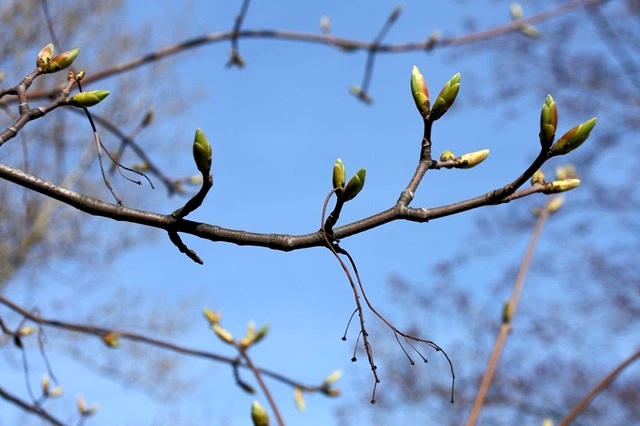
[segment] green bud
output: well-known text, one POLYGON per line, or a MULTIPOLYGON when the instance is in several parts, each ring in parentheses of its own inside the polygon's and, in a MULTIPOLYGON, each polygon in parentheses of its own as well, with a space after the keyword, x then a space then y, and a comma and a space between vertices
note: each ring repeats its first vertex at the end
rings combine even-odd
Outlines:
POLYGON ((486 159, 489 154, 490 150, 488 149, 483 150, 465 154, 459 157, 458 160, 459 167, 467 169, 467 168, 471 168, 476 166, 486 159))
POLYGON ((54 46, 51 42, 42 48, 37 57, 36 64, 37 67, 43 69, 48 65, 52 58, 55 50, 54 46))
POLYGON ((452 151, 446 150, 440 156, 440 161, 446 162, 447 161, 452 161, 456 159, 456 157, 454 153, 452 151))
POLYGON ((531 185, 542 184, 546 183, 545 182, 545 177, 544 173, 540 170, 537 170, 533 175, 531 178, 531 185))
POLYGON ((563 192, 571 190, 579 186, 580 183, 580 179, 565 179, 563 180, 557 180, 546 184, 547 186, 542 192, 546 194, 563 192))
POLYGON ((264 408, 259 402, 254 400, 251 407, 251 415, 253 423, 253 426, 269 426, 269 419, 268 414, 264 408))
POLYGON ((341 159, 339 157, 335 163, 333 169, 333 187, 339 195, 341 194, 344 188, 346 180, 346 172, 345 167, 341 159))
POLYGON ((413 98, 417 108, 420 114, 425 118, 430 112, 430 103, 428 89, 424 78, 417 67, 413 65, 411 76, 411 89, 413 98))
POLYGON ((79 54, 80 50, 81 49, 77 48, 72 50, 64 52, 52 58, 48 64, 42 66, 43 71, 47 73, 54 73, 64 69, 70 66, 79 54))
POLYGON ((204 175, 208 175, 210 171, 212 162, 212 149, 210 144, 208 140, 200 128, 196 130, 193 147, 193 154, 196 165, 199 171, 204 175))
POLYGON ((434 103, 432 108, 430 117, 431 121, 435 121, 445 114, 453 104, 457 96, 460 85, 461 74, 457 73, 447 82, 439 94, 434 103))
POLYGON ((589 136, 591 131, 595 125, 597 118, 595 117, 574 127, 567 132, 551 147, 550 151, 551 155, 561 155, 569 153, 580 146, 589 136))
POLYGON ((554 140, 558 121, 556 104, 551 95, 548 95, 545 102, 542 107, 540 121, 540 131, 539 136, 541 145, 546 149, 546 148, 550 147, 554 140))
POLYGON ((86 108, 96 105, 108 96, 110 92, 106 90, 96 90, 92 91, 86 92, 81 92, 75 95, 69 100, 69 104, 77 107, 86 108))
POLYGON ((361 168, 349 181, 346 186, 343 193, 343 199, 345 202, 350 200, 356 197, 363 187, 365 182, 366 170, 365 168, 361 168))

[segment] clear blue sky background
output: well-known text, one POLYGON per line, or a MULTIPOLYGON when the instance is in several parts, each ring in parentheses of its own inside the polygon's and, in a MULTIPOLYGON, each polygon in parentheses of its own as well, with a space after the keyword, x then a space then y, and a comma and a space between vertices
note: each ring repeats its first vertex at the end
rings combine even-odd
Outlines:
MULTIPOLYGON (((330 188, 332 166, 336 158, 342 158, 350 175, 365 165, 368 178, 363 192, 345 207, 339 225, 369 216, 393 205, 412 174, 418 158, 422 127, 408 89, 411 66, 419 65, 434 96, 453 74, 462 72, 462 87, 454 108, 433 128, 434 155, 448 148, 459 154, 489 147, 492 155, 477 169, 429 172, 412 205, 432 207, 471 197, 503 185, 523 170, 536 153, 539 109, 547 93, 534 90, 522 99, 521 114, 508 117, 500 105, 478 105, 465 88, 486 83, 487 57, 453 58, 449 50, 378 55, 371 88, 374 104, 367 107, 348 94, 348 87, 361 82, 365 61, 364 52, 347 54, 324 46, 272 40, 240 40, 240 50, 248 65, 242 70, 225 68, 229 43, 204 46, 169 59, 166 80, 179 79, 191 101, 178 115, 157 116, 157 131, 140 137, 141 144, 154 145, 145 137, 176 138, 168 155, 156 152, 154 160, 171 176, 195 174, 190 151, 194 128, 201 127, 212 141, 215 186, 202 207, 188 218, 226 227, 266 233, 305 234, 319 229, 322 203, 330 188)), ((251 352, 257 364, 310 384, 318 383, 336 368, 344 372, 343 390, 355 392, 349 384, 354 378, 364 383, 370 374, 364 356, 355 364, 350 362, 356 327, 352 327, 348 342, 339 340, 355 303, 345 275, 328 250, 314 249, 289 253, 203 241, 183 235, 184 242, 201 256, 205 266, 197 265, 178 252, 162 232, 147 229, 138 233, 144 241, 117 258, 111 269, 82 272, 89 301, 112 295, 108 289, 122 287, 139 295, 141 310, 156 316, 178 315, 190 325, 175 341, 179 344, 234 355, 212 335, 200 313, 204 306, 223 313, 223 325, 236 335, 242 335, 249 320, 272 326, 268 338, 251 352), (183 300, 191 301, 183 310, 166 312, 164 307, 183 300), (168 303, 154 309, 156 297, 168 303)), ((67 392, 68 413, 72 412, 73 395, 83 394, 89 403, 98 403, 101 409, 90 425, 174 424, 175 419, 193 419, 193 424, 247 424, 252 398, 235 386, 230 367, 182 358, 184 376, 196 384, 181 400, 158 401, 120 382, 97 376, 51 349, 53 367, 67 392)), ((385 284, 392 273, 424 282, 430 266, 452 254, 458 245, 473 237, 473 212, 427 224, 392 223, 342 242, 356 259, 370 298, 392 320, 402 307, 388 300, 385 284)), ((335 35, 371 41, 396 3, 391 1, 304 1, 253 2, 243 27, 250 29, 270 28, 319 33, 319 17, 328 15, 335 35)), ((437 2, 407 1, 403 15, 384 41, 403 42, 426 39, 434 29, 446 36, 465 33, 461 18, 473 15, 481 29, 509 21, 508 2, 437 2)), ((171 16, 170 28, 180 28, 182 38, 230 29, 241 2, 192 1, 186 6, 164 1, 160 7, 135 1, 114 26, 114 31, 135 31, 142 21, 158 22, 150 50, 175 41, 157 29, 171 16)), ((306 413, 295 410, 291 388, 269 381, 289 425, 332 425, 332 410, 339 402, 319 396, 308 396, 306 413)), ((435 318, 421 334, 446 348, 453 332, 444 321, 435 318)), ((150 189, 122 186, 126 204, 143 208, 150 189)), ((136 225, 92 219, 96 227, 118 234, 136 225)), ((418 367, 429 369, 434 380, 447 382, 450 376, 444 362, 418 367)), ((181 94, 170 91, 166 83, 154 94, 156 103, 181 94)), ((371 337, 374 346, 396 345, 390 333, 371 337)), ((57 291, 78 304, 77 289, 63 286, 57 291)), ((174 198, 160 204, 165 212, 177 208, 182 200, 174 198)), ((491 276, 492 270, 469 270, 469 275, 491 276)), ((356 389, 364 401, 370 397, 370 387, 356 389)), ((142 91, 150 90, 156 82, 139 80, 142 91)), ((15 417, 0 410, 0 424, 15 417)), ((379 385, 378 398, 385 398, 385 381, 379 385)), ((526 241, 510 253, 519 258, 526 241)), ((150 206, 158 208, 158 188, 150 206)), ((40 370, 34 360, 33 375, 36 381, 40 370)), ((104 46, 82 46, 84 50, 108 48, 104 46)), ((27 301, 34 295, 16 292, 27 301)), ((15 380, 20 384, 23 375, 16 371, 15 380)), ((109 79, 98 87, 109 89, 109 79)), ((562 130, 572 124, 561 120, 562 130)), ((54 278, 49 286, 61 286, 54 278)), ((367 312, 369 323, 377 320, 367 312)), ((37 360, 36 350, 28 355, 37 360)))

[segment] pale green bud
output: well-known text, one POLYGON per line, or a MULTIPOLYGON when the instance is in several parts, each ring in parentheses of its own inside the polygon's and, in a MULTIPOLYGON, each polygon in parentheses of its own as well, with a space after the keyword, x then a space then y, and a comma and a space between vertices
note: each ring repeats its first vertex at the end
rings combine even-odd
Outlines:
POLYGON ((86 108, 96 105, 108 96, 110 92, 106 90, 93 90, 95 91, 81 92, 75 95, 69 100, 69 104, 77 107, 86 108))
POLYGON ((431 121, 435 121, 445 114, 453 104, 457 96, 460 85, 461 74, 457 73, 446 83, 436 99, 431 109, 431 113, 430 117, 431 121))
POLYGON ((350 200, 356 197, 363 187, 365 182, 366 172, 366 168, 361 168, 349 181, 346 186, 343 193, 343 199, 345 202, 350 200))
POLYGON ((541 145, 546 149, 552 145, 555 136, 558 120, 556 103, 550 95, 548 95, 545 102, 542 107, 540 121, 540 131, 539 136, 541 145))
POLYGON ((420 114, 425 117, 429 114, 430 110, 430 105, 429 94, 425 79, 416 66, 413 66, 411 76, 411 89, 413 98, 416 106, 420 114))
POLYGON ((345 185, 346 181, 346 172, 345 167, 341 159, 339 157, 335 163, 333 169, 333 174, 332 178, 333 184, 333 188, 336 189, 338 194, 341 194, 345 185))
POLYGON ((210 144, 208 140, 200 128, 196 130, 193 147, 193 156, 197 167, 200 172, 204 175, 208 175, 210 172, 212 161, 212 149, 210 144))

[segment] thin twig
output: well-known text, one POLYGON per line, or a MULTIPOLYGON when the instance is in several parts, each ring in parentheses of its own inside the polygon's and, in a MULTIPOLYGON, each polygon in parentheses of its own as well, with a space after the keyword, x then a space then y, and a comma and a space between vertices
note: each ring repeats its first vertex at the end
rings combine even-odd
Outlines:
POLYGON ((248 369, 252 371, 256 380, 261 388, 263 393, 267 399, 272 410, 276 418, 276 420, 279 426, 285 426, 284 420, 280 411, 269 389, 264 380, 260 371, 253 363, 247 352, 246 348, 241 347, 240 345, 236 345, 237 348, 248 369))
POLYGON ((512 321, 516 311, 527 273, 529 268, 544 226, 550 214, 549 209, 545 207, 541 211, 539 215, 528 245, 525 252, 516 278, 514 282, 512 294, 510 299, 507 303, 503 317, 503 321, 500 327, 490 358, 468 418, 466 422, 466 426, 472 426, 476 425, 497 366, 508 336, 512 328, 512 321))
POLYGON ((617 377, 623 370, 637 360, 640 360, 640 349, 623 361, 608 374, 575 406, 571 410, 560 422, 557 426, 568 426, 579 414, 585 410, 590 403, 597 395, 599 393, 605 390, 617 377))

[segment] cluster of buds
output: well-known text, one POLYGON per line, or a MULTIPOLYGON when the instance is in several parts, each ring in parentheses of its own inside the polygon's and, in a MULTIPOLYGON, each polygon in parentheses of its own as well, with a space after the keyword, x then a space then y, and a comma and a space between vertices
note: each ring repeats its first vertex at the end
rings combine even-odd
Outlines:
POLYGON ((50 43, 43 47, 36 58, 36 66, 44 73, 55 73, 68 67, 74 62, 80 51, 79 47, 62 53, 54 57, 53 55, 55 50, 53 43, 50 43))
POLYGON ((549 149, 549 156, 564 155, 574 150, 587 140, 598 119, 594 117, 589 120, 574 127, 568 131, 554 144, 558 121, 558 113, 556 104, 551 95, 548 95, 541 109, 540 122, 540 131, 539 135, 541 146, 545 149, 549 149))
POLYGON ((366 174, 366 168, 361 168, 345 185, 346 179, 346 170, 342 161, 339 157, 335 163, 333 169, 332 184, 338 198, 345 202, 351 200, 357 196, 364 186, 366 174))
POLYGON ((414 101, 420 114, 424 119, 428 119, 433 122, 443 116, 453 104, 459 91, 461 75, 460 73, 455 74, 444 86, 438 95, 432 107, 431 108, 428 89, 424 77, 416 66, 413 66, 411 76, 411 90, 414 101))

